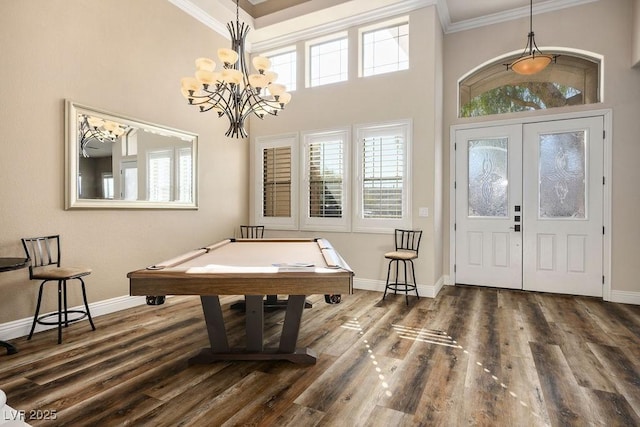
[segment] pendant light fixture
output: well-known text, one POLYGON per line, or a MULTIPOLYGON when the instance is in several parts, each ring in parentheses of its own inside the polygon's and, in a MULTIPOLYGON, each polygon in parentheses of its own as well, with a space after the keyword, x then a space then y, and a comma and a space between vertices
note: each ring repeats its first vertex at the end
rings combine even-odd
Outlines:
POLYGON ((543 70, 552 62, 556 62, 557 55, 550 55, 542 53, 537 46, 532 26, 532 8, 533 0, 530 0, 530 31, 529 31, 527 44, 521 56, 510 64, 505 64, 508 70, 510 69, 519 74, 524 75, 530 75, 535 74, 543 70))
POLYGON ((249 74, 245 56, 245 39, 251 27, 239 22, 239 6, 236 0, 236 21, 227 24, 231 39, 231 49, 223 48, 218 49, 218 57, 224 68, 215 72, 216 64, 211 58, 197 58, 195 77, 186 77, 181 80, 181 92, 191 105, 195 105, 202 112, 214 110, 219 117, 226 116, 230 124, 225 136, 245 139, 248 135, 244 126, 246 118, 252 114, 261 119, 267 114, 275 116, 292 99, 284 85, 275 83, 277 74, 269 70, 271 64, 269 58, 258 56, 253 58, 252 62, 257 73, 249 74))
POLYGON ((84 157, 90 157, 87 151, 87 146, 92 140, 96 140, 102 143, 115 143, 119 137, 123 135, 127 130, 127 126, 108 120, 88 115, 79 115, 79 138, 81 151, 84 157))

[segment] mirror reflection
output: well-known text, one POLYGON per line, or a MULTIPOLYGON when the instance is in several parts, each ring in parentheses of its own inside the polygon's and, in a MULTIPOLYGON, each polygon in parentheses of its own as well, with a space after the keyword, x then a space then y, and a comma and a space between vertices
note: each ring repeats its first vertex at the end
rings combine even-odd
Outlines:
POLYGON ((67 101, 67 208, 81 207, 152 208, 196 208, 196 167, 197 135, 152 124, 102 111, 67 101))

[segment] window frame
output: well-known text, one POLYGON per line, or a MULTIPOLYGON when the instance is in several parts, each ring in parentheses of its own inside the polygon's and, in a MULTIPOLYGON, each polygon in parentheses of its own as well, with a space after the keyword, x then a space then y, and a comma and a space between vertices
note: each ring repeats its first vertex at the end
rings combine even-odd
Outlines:
POLYGON ((298 54, 296 46, 292 45, 262 54, 260 55, 269 58, 273 62, 272 58, 275 57, 290 54, 294 54, 294 61, 295 59, 294 67, 292 75, 293 79, 293 85, 286 83, 280 80, 281 74, 274 70, 272 64, 272 70, 279 74, 279 76, 275 83, 284 84, 286 87, 287 92, 295 92, 298 88, 298 54))
POLYGON ((299 175, 298 170, 298 143, 299 137, 297 133, 290 133, 281 135, 261 137, 256 137, 254 145, 254 181, 256 186, 253 199, 254 203, 253 216, 252 221, 257 225, 263 225, 271 229, 284 230, 298 230, 298 224, 299 198, 297 180, 299 175), (264 149, 281 147, 290 147, 291 153, 290 217, 268 217, 264 216, 263 206, 264 194, 264 177, 263 173, 264 163, 263 153, 264 149))
POLYGON ((358 76, 361 78, 375 77, 374 76, 409 70, 410 68, 410 50, 411 32, 409 16, 403 16, 391 20, 387 20, 376 24, 364 27, 360 27, 358 30, 358 76), (375 73, 365 75, 365 47, 364 38, 365 34, 390 28, 395 28, 403 25, 407 25, 407 67, 405 68, 389 71, 375 73))
POLYGON ((350 176, 351 127, 342 127, 318 131, 312 131, 302 132, 301 139, 302 146, 300 159, 301 167, 300 181, 301 185, 300 194, 300 230, 327 231, 348 232, 351 228, 351 208, 352 202, 350 192, 351 183, 350 176), (310 179, 310 145, 316 142, 320 143, 334 140, 339 137, 342 141, 342 183, 341 187, 342 193, 341 218, 321 217, 323 218, 309 216, 310 204, 310 191, 309 187, 310 179))
POLYGON ((347 30, 342 32, 334 33, 330 35, 305 42, 305 84, 306 88, 315 88, 345 82, 349 80, 349 38, 347 30), (340 80, 324 83, 313 84, 312 71, 312 57, 311 52, 312 48, 320 45, 343 40, 346 42, 346 56, 345 61, 346 67, 345 74, 345 78, 340 80))
POLYGON ((352 230, 356 232, 379 233, 390 233, 397 228, 410 228, 412 224, 411 200, 412 196, 411 164, 412 140, 412 123, 410 119, 378 123, 364 124, 354 126, 354 133, 356 137, 354 149, 353 198, 352 230), (363 209, 364 190, 363 163, 363 143, 365 138, 380 135, 386 135, 399 132, 404 140, 403 160, 404 164, 402 179, 402 215, 399 219, 381 218, 364 218, 363 209))

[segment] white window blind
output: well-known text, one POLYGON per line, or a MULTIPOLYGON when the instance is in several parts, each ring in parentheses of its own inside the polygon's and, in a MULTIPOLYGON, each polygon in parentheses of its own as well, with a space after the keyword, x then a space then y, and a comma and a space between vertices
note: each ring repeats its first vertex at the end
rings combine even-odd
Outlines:
POLYGON ((171 162, 172 152, 169 150, 162 150, 148 153, 148 199, 151 201, 171 201, 171 162))
POLYGON ((371 137, 363 139, 363 214, 364 218, 403 218, 404 157, 404 141, 400 135, 394 136, 371 137))
POLYGON ((263 208, 262 212, 264 217, 291 217, 291 179, 292 175, 291 164, 291 147, 285 146, 280 147, 263 148, 263 208))
POLYGON ((343 162, 344 156, 343 141, 339 139, 314 142, 309 144, 309 175, 308 180, 309 216, 320 218, 342 218, 343 194, 343 182, 344 166, 343 162))
POLYGON ((356 195, 356 211, 353 217, 353 226, 355 231, 372 232, 389 232, 396 228, 411 227, 411 211, 410 207, 411 195, 409 162, 411 147, 411 120, 394 122, 357 126, 356 130, 358 139, 356 159, 359 169, 355 187, 356 195))
POLYGON ((192 158, 192 151, 190 147, 186 147, 178 150, 178 169, 177 173, 178 179, 178 201, 183 202, 192 202, 191 198, 193 193, 192 167, 193 163, 192 158))
POLYGON ((300 214, 301 220, 301 229, 312 230, 348 231, 350 227, 349 173, 349 142, 350 128, 339 128, 325 131, 309 132, 303 132, 303 167, 300 214))

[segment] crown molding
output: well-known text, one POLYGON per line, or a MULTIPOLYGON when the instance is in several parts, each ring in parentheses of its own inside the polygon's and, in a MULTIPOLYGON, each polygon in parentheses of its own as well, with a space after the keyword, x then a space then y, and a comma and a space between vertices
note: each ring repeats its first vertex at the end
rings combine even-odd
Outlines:
MULTIPOLYGON (((452 33, 486 26, 509 21, 529 16, 531 7, 527 6, 513 9, 498 13, 491 14, 477 18, 452 23, 449 16, 448 9, 446 6, 446 0, 438 0, 439 11, 443 28, 445 33, 452 33), (443 12, 446 8, 446 14, 440 11, 441 7, 443 12)), ((545 13, 594 2, 599 0, 548 0, 543 2, 534 4, 532 11, 533 15, 545 13)))
POLYGON ((167 0, 172 4, 221 35, 230 41, 230 36, 226 27, 226 25, 213 17, 207 12, 195 4, 190 0, 167 0))
POLYGON ((281 36, 263 40, 254 40, 252 44, 253 48, 256 52, 262 52, 275 49, 287 45, 293 44, 300 40, 306 40, 324 36, 325 35, 344 30, 351 27, 369 23, 376 20, 380 20, 408 13, 418 9, 436 4, 437 0, 405 0, 401 2, 386 6, 360 14, 339 19, 301 30, 285 34, 281 36))
MULTIPOLYGON (((355 26, 404 14, 425 7, 435 5, 443 31, 447 34, 491 25, 529 16, 530 10, 528 6, 457 22, 452 22, 446 0, 406 0, 383 7, 364 13, 339 19, 259 41, 259 36, 245 46, 248 51, 264 52, 295 43, 301 40, 312 39, 355 26)), ((167 0, 171 3, 229 40, 229 36, 226 24, 215 18, 196 4, 196 0, 167 0)), ((548 0, 533 5, 533 15, 541 14, 594 2, 599 0, 548 0)), ((243 20, 253 26, 251 18, 243 15, 243 20)), ((233 20, 235 16, 229 16, 229 20, 233 20)), ((260 30, 255 30, 258 35, 260 30)))

